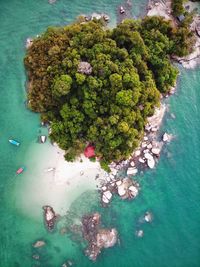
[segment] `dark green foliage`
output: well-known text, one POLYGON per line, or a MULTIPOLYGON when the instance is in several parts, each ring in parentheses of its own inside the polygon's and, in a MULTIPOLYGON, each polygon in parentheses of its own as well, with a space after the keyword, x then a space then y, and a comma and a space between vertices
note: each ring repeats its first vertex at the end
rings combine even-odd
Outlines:
POLYGON ((112 30, 105 30, 99 21, 91 21, 87 23, 80 23, 58 28, 50 28, 41 36, 35 39, 25 58, 25 65, 28 72, 29 84, 28 98, 30 109, 42 113, 42 121, 51 121, 51 139, 58 143, 60 147, 66 151, 65 159, 71 161, 83 151, 87 141, 95 146, 95 153, 101 160, 102 167, 107 168, 109 161, 126 159, 137 145, 143 133, 147 117, 153 114, 155 106, 159 104, 160 93, 167 93, 174 84, 178 71, 170 64, 169 57, 173 54, 186 54, 189 50, 189 44, 187 40, 188 33, 181 30, 173 29, 170 23, 158 17, 151 17, 141 21, 127 20, 112 30), (93 72, 89 75, 79 70, 80 61, 90 63, 93 72))
POLYGON ((181 15, 184 14, 185 11, 183 5, 183 1, 185 0, 172 0, 172 4, 171 4, 173 15, 176 16, 176 17, 181 15))

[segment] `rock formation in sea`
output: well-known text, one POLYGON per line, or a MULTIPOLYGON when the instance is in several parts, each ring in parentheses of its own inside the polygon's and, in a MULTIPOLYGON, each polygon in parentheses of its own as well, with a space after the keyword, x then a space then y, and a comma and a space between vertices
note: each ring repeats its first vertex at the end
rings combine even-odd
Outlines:
POLYGON ((50 206, 45 206, 43 207, 44 213, 44 218, 46 226, 49 231, 52 231, 54 228, 56 221, 58 217, 58 215, 56 215, 54 209, 50 206))
POLYGON ((94 214, 90 214, 83 216, 82 221, 82 231, 84 239, 88 242, 88 246, 85 251, 85 253, 89 258, 91 260, 95 261, 103 248, 108 248, 114 246, 116 243, 118 234, 116 229, 114 228, 109 229, 101 228, 100 227, 101 221, 100 223, 101 215, 98 213, 92 213, 94 214))

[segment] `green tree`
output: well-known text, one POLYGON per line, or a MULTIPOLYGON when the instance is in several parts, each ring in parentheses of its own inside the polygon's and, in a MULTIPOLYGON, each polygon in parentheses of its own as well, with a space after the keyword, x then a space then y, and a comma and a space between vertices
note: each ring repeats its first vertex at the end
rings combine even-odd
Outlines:
POLYGON ((68 94, 71 88, 72 83, 72 79, 69 75, 65 74, 66 75, 62 75, 59 77, 55 78, 52 90, 53 95, 57 97, 60 97, 68 94))

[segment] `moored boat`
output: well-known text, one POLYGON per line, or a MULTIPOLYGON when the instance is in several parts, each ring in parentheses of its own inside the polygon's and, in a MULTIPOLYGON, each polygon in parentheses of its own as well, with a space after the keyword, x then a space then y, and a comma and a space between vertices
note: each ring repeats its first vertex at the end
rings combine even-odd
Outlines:
POLYGON ((16 172, 16 174, 20 174, 24 171, 25 167, 20 167, 16 172))
POLYGON ((47 137, 45 135, 41 135, 40 138, 40 143, 45 143, 47 137))
POLYGON ((21 144, 17 141, 12 139, 7 140, 12 144, 18 146, 21 144))

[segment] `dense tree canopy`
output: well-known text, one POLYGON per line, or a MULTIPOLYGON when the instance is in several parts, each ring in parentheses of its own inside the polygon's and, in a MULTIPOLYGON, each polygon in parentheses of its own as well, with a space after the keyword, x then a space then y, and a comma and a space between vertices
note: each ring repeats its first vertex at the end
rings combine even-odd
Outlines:
POLYGON ((115 160, 120 160, 128 157, 135 147, 142 136, 147 117, 153 114, 155 106, 159 104, 160 93, 167 93, 174 84, 178 71, 170 62, 170 55, 188 53, 188 42, 180 43, 187 33, 172 28, 170 23, 159 17, 148 17, 140 21, 126 20, 113 29, 104 29, 100 21, 92 21, 85 23, 76 23, 68 26, 55 28, 48 28, 46 32, 36 39, 28 50, 25 59, 25 65, 28 72, 29 84, 28 99, 30 108, 37 112, 41 112, 43 121, 51 121, 51 139, 59 144, 66 152, 66 160, 73 160, 78 153, 82 152, 87 142, 94 144, 96 155, 102 159, 102 164, 115 160), (86 67, 90 68, 88 72, 86 67))

